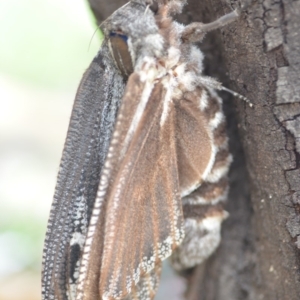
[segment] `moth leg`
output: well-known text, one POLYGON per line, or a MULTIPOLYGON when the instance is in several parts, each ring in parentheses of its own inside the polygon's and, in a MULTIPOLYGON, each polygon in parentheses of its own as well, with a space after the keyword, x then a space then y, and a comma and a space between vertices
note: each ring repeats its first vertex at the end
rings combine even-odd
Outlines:
POLYGON ((190 25, 186 26, 182 33, 182 40, 185 42, 198 42, 202 40, 207 32, 220 28, 236 20, 239 16, 239 9, 237 9, 229 13, 210 23, 204 24, 199 22, 191 23, 190 25))
POLYGON ((232 159, 228 149, 228 139, 226 133, 226 127, 225 118, 222 111, 222 104, 221 100, 213 90, 207 90, 202 92, 202 99, 206 98, 206 103, 201 105, 204 115, 207 120, 209 129, 211 130, 212 141, 215 152, 214 162, 210 171, 198 188, 190 194, 182 198, 183 211, 185 222, 185 237, 182 243, 173 253, 171 257, 171 262, 174 268, 179 271, 193 267, 202 262, 212 254, 219 245, 221 237, 221 222, 229 215, 223 208, 224 201, 227 199, 228 189, 228 182, 227 175, 232 159))

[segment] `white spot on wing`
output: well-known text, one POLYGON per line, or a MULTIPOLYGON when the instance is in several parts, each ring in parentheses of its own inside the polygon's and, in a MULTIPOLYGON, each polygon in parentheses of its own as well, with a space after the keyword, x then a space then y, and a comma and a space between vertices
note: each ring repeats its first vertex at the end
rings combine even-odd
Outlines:
POLYGON ((85 234, 83 234, 79 232, 74 232, 70 241, 70 242, 71 247, 72 245, 77 244, 81 247, 83 247, 83 246, 85 242, 85 234))

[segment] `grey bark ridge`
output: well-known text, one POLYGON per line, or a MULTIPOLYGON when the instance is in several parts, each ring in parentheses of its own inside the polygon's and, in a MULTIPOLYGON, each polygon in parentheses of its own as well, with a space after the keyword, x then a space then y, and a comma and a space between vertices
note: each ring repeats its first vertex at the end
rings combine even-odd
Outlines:
MULTIPOLYGON (((218 79, 227 87, 245 96, 255 104, 255 109, 249 108, 245 103, 226 94, 222 94, 228 119, 228 129, 231 137, 230 146, 235 159, 231 171, 231 189, 227 206, 230 216, 224 224, 222 242, 217 252, 204 264, 196 268, 190 276, 186 296, 188 300, 266 300, 283 299, 296 300, 300 299, 300 263, 299 259, 300 237, 300 20, 300 0, 256 0, 252 1, 220 0, 189 0, 183 14, 177 19, 184 23, 197 22, 210 22, 238 7, 246 7, 242 13, 240 19, 224 28, 208 34, 200 47, 206 56, 206 73, 218 79)), ((124 4, 124 0, 109 1, 101 0, 89 0, 99 24, 117 8, 124 4)))

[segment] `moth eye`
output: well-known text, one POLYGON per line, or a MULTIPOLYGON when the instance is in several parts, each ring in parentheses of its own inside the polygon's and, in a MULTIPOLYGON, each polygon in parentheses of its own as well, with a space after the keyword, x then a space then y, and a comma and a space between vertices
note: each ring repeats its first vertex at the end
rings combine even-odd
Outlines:
POLYGON ((128 37, 121 32, 111 32, 109 36, 109 40, 110 50, 116 64, 118 68, 124 77, 128 77, 133 71, 133 66, 131 56, 128 47, 127 40, 128 42, 128 37))
POLYGON ((157 14, 159 7, 157 2, 156 1, 152 1, 152 3, 149 7, 151 11, 155 14, 157 14))

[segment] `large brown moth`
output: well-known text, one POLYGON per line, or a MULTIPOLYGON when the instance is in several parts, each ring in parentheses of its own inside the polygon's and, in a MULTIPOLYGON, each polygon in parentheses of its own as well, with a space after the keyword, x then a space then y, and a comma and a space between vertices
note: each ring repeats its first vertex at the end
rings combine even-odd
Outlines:
POLYGON ((227 214, 222 207, 228 191, 227 172, 232 159, 229 151, 221 100, 214 90, 227 90, 215 80, 202 74, 203 55, 193 43, 200 41, 208 31, 218 28, 236 19, 239 13, 234 11, 209 24, 195 23, 185 26, 174 21, 172 15, 180 13, 185 1, 175 0, 153 2, 149 0, 132 0, 112 14, 101 26, 105 38, 99 52, 84 75, 77 92, 62 159, 44 247, 42 289, 43 299, 70 300, 142 300, 153 299, 158 285, 162 261, 170 256, 175 270, 191 268, 205 259, 216 249, 220 240, 220 226, 227 214))

